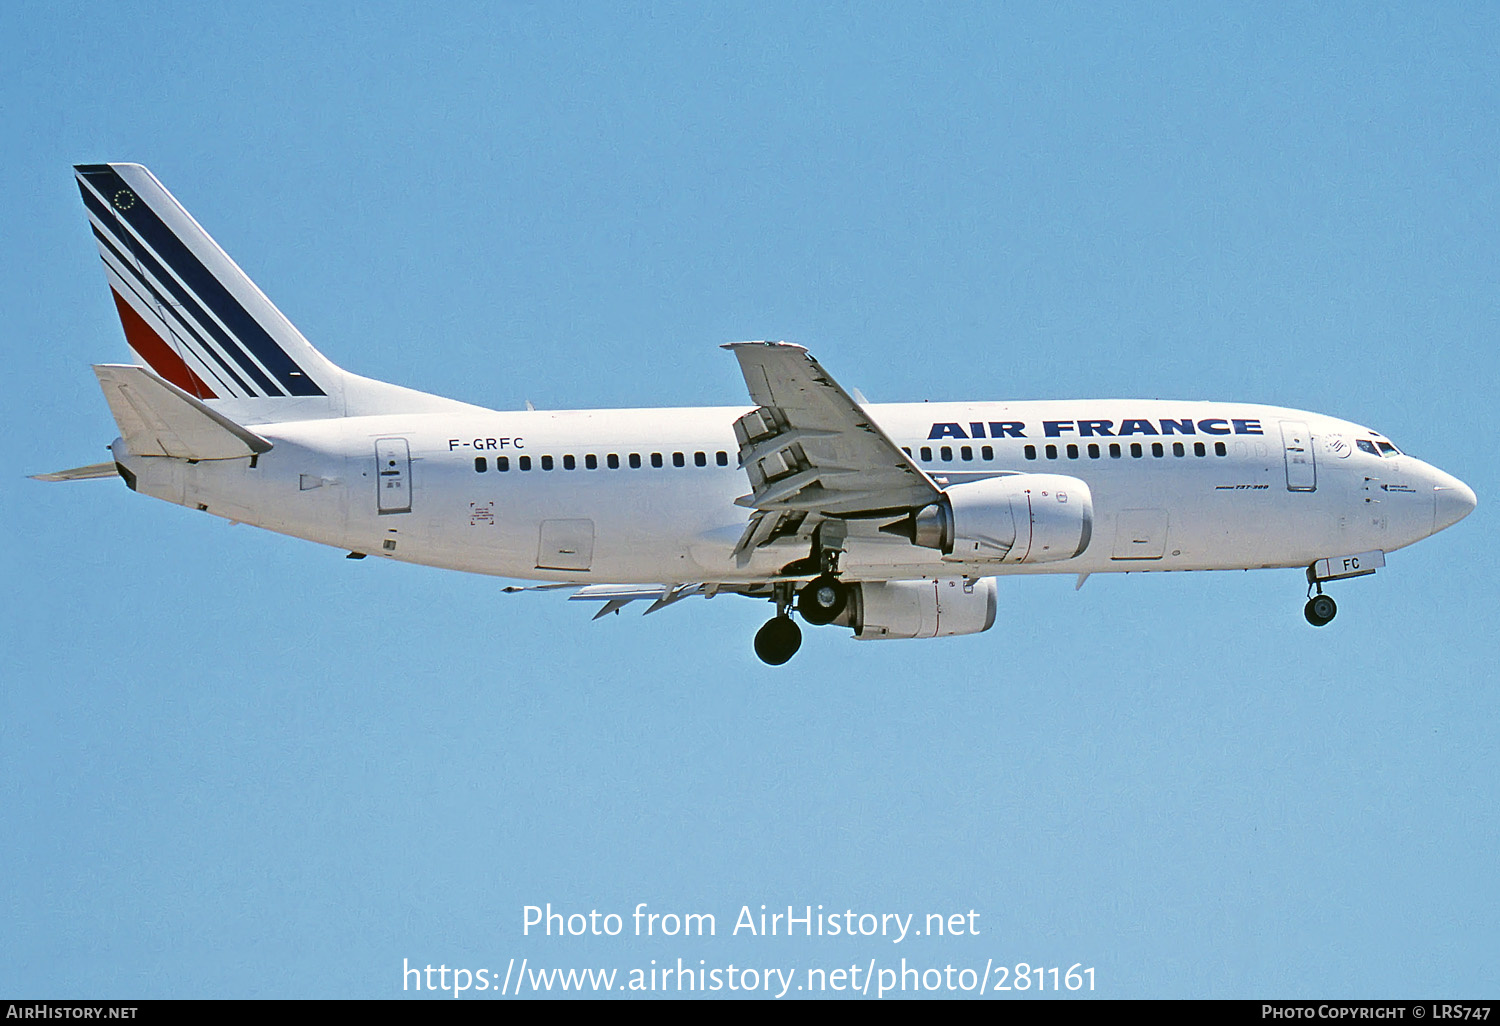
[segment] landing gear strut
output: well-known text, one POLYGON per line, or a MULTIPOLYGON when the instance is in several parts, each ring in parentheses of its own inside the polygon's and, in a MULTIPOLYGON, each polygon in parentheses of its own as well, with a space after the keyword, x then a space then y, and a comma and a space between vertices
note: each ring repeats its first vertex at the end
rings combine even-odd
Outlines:
POLYGON ((756 635, 754 645, 757 656, 768 665, 782 665, 795 655, 801 644, 801 630, 791 618, 790 611, 792 600, 792 584, 780 583, 775 586, 775 599, 777 607, 777 615, 763 625, 756 635))

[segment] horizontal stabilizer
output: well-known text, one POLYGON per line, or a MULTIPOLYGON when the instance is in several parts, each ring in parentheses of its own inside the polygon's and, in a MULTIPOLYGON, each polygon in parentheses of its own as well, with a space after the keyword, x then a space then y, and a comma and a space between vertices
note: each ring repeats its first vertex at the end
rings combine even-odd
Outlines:
POLYGON ((142 456, 163 456, 193 460, 233 459, 269 452, 271 443, 220 414, 196 398, 141 365, 96 365, 94 369, 121 434, 134 454, 142 456))
POLYGON ((118 473, 117 465, 113 462, 97 464, 44 474, 32 475, 33 479, 42 481, 53 482, 85 480, 117 477, 118 473))

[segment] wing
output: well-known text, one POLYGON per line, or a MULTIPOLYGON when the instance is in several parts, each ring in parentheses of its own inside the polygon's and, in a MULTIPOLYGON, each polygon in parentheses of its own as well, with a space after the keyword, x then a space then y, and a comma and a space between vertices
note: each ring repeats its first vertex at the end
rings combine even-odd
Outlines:
POLYGON ((581 586, 572 582, 529 586, 513 586, 502 589, 507 593, 516 593, 573 588, 578 589, 568 600, 597 601, 604 603, 592 619, 597 620, 636 601, 651 600, 652 604, 644 611, 648 615, 686 598, 697 596, 712 598, 720 594, 739 594, 768 599, 772 594, 770 582, 703 583, 645 584, 605 584, 581 586))
POLYGON ((735 551, 742 566, 755 548, 811 529, 819 520, 904 514, 939 500, 939 488, 802 346, 783 342, 744 342, 725 345, 738 359, 756 409, 735 421, 740 463, 749 476, 752 492, 735 501, 755 511, 735 551))

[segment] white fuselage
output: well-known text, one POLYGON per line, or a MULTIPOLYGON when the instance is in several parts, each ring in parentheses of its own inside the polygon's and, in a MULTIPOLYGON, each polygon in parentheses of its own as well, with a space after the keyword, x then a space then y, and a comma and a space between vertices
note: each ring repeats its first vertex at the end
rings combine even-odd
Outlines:
MULTIPOLYGON (((733 557, 749 512, 734 501, 748 490, 732 425, 746 407, 712 408, 402 414, 256 425, 275 448, 256 458, 199 461, 136 457, 117 440, 115 454, 145 493, 230 519, 361 553, 453 569, 524 579, 621 583, 760 581, 808 552, 796 539, 758 549, 746 564, 733 557)), ((1145 400, 1071 400, 997 403, 874 404, 866 411, 941 487, 1003 474, 1048 473, 1081 478, 1093 496, 1093 525, 1089 544, 1076 557, 1033 565, 958 561, 878 530, 887 520, 850 521, 840 569, 848 580, 1305 566, 1322 557, 1407 546, 1460 518, 1444 508, 1443 491, 1467 488, 1445 473, 1408 455, 1372 455, 1355 440, 1382 437, 1360 425, 1308 412, 1250 404, 1145 400)))

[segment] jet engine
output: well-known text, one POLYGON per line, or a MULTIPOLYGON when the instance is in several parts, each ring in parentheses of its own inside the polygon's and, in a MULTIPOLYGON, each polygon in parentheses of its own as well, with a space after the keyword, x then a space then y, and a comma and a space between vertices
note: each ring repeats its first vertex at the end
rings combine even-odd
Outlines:
POLYGON ((991 628, 996 618, 997 595, 995 578, 974 580, 948 578, 936 580, 918 580, 856 583, 849 588, 849 606, 837 622, 853 627, 855 638, 862 640, 926 638, 980 633, 991 628))
POLYGON ((1081 554, 1091 541, 1093 518, 1092 496, 1086 483, 1071 476, 1047 474, 1015 474, 958 484, 945 489, 940 500, 881 530, 906 537, 916 545, 937 550, 952 561, 991 561, 1009 563, 1037 563, 1065 560, 1081 554))

